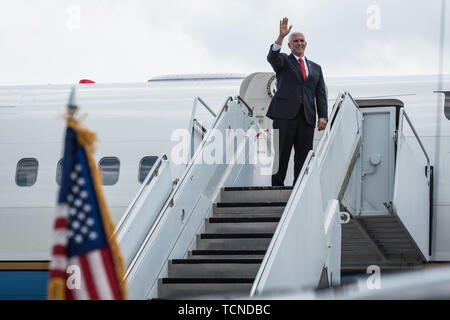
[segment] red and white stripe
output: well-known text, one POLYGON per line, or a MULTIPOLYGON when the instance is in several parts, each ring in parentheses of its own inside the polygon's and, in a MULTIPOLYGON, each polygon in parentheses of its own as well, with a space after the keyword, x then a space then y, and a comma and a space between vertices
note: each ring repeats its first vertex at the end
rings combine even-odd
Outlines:
POLYGON ((108 248, 103 248, 98 250, 94 250, 84 255, 71 257, 69 260, 67 259, 68 227, 68 206, 64 204, 57 207, 57 215, 54 225, 54 242, 52 252, 52 260, 50 264, 50 278, 60 278, 66 281, 72 282, 71 289, 66 286, 66 298, 80 300, 104 300, 121 299, 121 295, 119 286, 115 272, 111 252, 108 248), (67 269, 74 266, 79 268, 70 268, 76 272, 67 273, 67 269), (72 285, 76 285, 73 289, 72 285))
POLYGON ((121 297, 119 286, 117 282, 112 260, 111 254, 108 248, 104 248, 99 250, 95 250, 85 255, 72 257, 69 261, 69 265, 74 265, 79 266, 80 274, 80 287, 71 290, 75 299, 80 300, 113 300, 120 299, 121 297))
POLYGON ((51 278, 61 278, 65 279, 67 276, 66 272, 67 266, 67 253, 66 253, 68 238, 67 234, 68 232, 68 213, 69 207, 65 204, 60 204, 56 209, 56 216, 54 224, 53 242, 52 255, 52 260, 49 267, 50 275, 51 278))

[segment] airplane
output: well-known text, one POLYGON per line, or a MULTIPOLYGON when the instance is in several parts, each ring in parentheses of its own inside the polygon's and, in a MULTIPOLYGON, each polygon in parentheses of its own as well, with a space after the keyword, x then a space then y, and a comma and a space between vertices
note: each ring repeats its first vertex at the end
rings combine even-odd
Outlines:
MULTIPOLYGON (((172 135, 175 129, 197 130, 203 136, 212 126, 227 98, 239 96, 254 108, 254 117, 263 129, 271 128, 270 120, 265 117, 266 107, 276 89, 273 73, 259 72, 247 76, 240 74, 213 74, 160 76, 143 83, 110 84, 90 83, 77 85, 77 99, 85 126, 96 132, 98 138, 96 156, 102 175, 105 194, 115 222, 119 224, 152 167, 163 153, 169 155, 176 144, 172 135)), ((0 220, 0 298, 44 299, 52 232, 52 225, 60 174, 64 127, 64 115, 72 85, 43 85, 39 86, 6 86, 0 87, 0 220)), ((429 157, 434 173, 430 258, 428 264, 446 263, 450 261, 450 237, 447 231, 450 226, 450 203, 447 196, 450 191, 450 76, 445 75, 440 83, 438 76, 360 77, 348 78, 326 78, 330 114, 336 99, 343 91, 350 92, 355 101, 382 100, 403 105, 429 157)), ((173 180, 182 176, 186 165, 171 165, 173 180)), ((317 148, 324 133, 316 131, 314 147, 317 148)), ((288 172, 287 181, 292 181, 292 167, 288 172)), ((413 138, 413 132, 407 134, 413 138)))
MULTIPOLYGON (((2 156, 0 162, 1 189, 0 204, 0 232, 3 240, 0 249, 1 297, 10 296, 10 286, 16 286, 18 281, 33 288, 38 281, 42 289, 46 282, 54 211, 59 183, 65 125, 64 117, 72 85, 34 85, 30 86, 5 86, 0 88, 0 118, 2 134, 0 152, 2 156), (18 275, 16 270, 22 270, 18 275)), ((96 132, 98 139, 96 156, 103 173, 105 195, 115 223, 118 222, 144 180, 152 165, 161 154, 168 151, 176 143, 169 138, 175 128, 187 128, 194 104, 208 103, 216 112, 227 96, 236 93, 244 76, 239 74, 203 75, 191 75, 156 77, 145 83, 107 84, 91 83, 78 85, 77 100, 85 117, 85 125, 96 132), (204 98, 197 101, 196 97, 204 98)), ((212 122, 213 118, 210 114, 205 114, 202 108, 196 116, 198 120, 204 118, 204 123, 212 122)), ((174 171, 181 169, 174 166, 174 171)), ((44 291, 40 290, 41 298, 44 291)))

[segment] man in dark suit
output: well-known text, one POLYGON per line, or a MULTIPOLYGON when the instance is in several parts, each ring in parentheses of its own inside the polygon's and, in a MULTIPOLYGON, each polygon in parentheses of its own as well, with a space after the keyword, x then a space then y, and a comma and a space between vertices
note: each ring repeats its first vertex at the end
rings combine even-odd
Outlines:
POLYGON ((278 38, 271 47, 267 58, 276 73, 277 83, 277 90, 271 102, 266 116, 273 120, 273 129, 278 130, 279 138, 279 144, 276 148, 275 159, 278 163, 278 171, 272 175, 272 186, 283 186, 291 152, 293 145, 295 151, 294 160, 294 186, 308 153, 312 149, 317 109, 318 119, 317 124, 318 130, 323 130, 328 122, 327 101, 325 85, 321 66, 305 58, 304 53, 307 43, 303 34, 295 31, 290 35, 288 45, 291 51, 290 56, 280 52, 283 39, 291 32, 292 24, 288 29, 288 18, 283 18, 280 22, 280 32, 278 38))

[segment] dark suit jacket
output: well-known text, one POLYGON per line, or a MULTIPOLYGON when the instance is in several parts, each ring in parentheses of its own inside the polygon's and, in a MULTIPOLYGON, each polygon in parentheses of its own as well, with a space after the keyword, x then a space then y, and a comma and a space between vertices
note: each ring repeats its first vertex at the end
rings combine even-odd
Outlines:
POLYGON ((305 82, 300 65, 293 54, 288 55, 277 51, 273 51, 271 46, 267 59, 276 73, 277 81, 277 90, 269 106, 267 113, 267 117, 274 119, 295 119, 303 97, 304 103, 305 118, 308 124, 315 127, 316 123, 316 107, 319 118, 328 118, 328 110, 326 92, 321 66, 307 59, 309 73, 305 82))

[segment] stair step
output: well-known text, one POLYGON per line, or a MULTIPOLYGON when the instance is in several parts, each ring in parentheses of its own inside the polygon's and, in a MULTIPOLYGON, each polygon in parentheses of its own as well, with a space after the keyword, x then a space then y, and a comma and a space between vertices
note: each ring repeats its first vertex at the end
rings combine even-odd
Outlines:
POLYGON ((244 264, 258 264, 262 263, 262 259, 209 259, 205 258, 207 259, 175 259, 169 260, 175 265, 188 265, 209 264, 237 264, 235 263, 244 264))
POLYGON ((263 259, 266 252, 266 250, 241 250, 193 250, 188 252, 188 259, 227 259, 229 258, 234 259, 263 259))
POLYGON ((213 296, 215 295, 228 296, 232 297, 238 295, 249 295, 254 279, 248 278, 192 278, 188 279, 184 278, 163 278, 158 280, 158 296, 163 299, 187 297, 190 299, 195 296, 213 296))
POLYGON ((281 217, 284 210, 284 207, 283 210, 273 211, 265 211, 267 210, 256 212, 251 212, 232 210, 226 210, 225 212, 221 213, 214 213, 213 216, 215 218, 228 218, 232 217, 253 218, 275 217, 281 218, 279 217, 281 217))
POLYGON ((213 206, 213 210, 214 214, 239 214, 243 213, 247 214, 251 213, 252 214, 280 214, 283 212, 287 202, 272 202, 245 202, 215 203, 213 206))
POLYGON ((246 238, 250 239, 267 238, 271 239, 273 235, 273 233, 236 233, 232 234, 228 233, 204 233, 200 234, 200 239, 241 239, 246 238))
POLYGON ((212 217, 214 218, 209 218, 209 222, 214 223, 240 223, 261 222, 279 222, 280 218, 278 217, 272 217, 269 216, 265 217, 232 217, 220 218, 212 217))
POLYGON ((175 278, 254 278, 256 275, 263 259, 176 259, 169 262, 169 269, 168 273, 170 278, 174 277, 175 278))
POLYGON ((293 186, 246 186, 242 187, 225 187, 221 190, 226 191, 251 191, 272 190, 293 190, 293 186))
POLYGON ((292 191, 292 187, 279 187, 264 186, 260 187, 229 187, 221 189, 221 202, 225 203, 232 202, 250 202, 273 201, 287 201, 292 191))
POLYGON ((266 250, 272 238, 273 233, 205 233, 197 236, 197 249, 204 250, 212 250, 216 249, 223 250, 266 250))
POLYGON ((215 217, 207 219, 206 218, 205 229, 207 233, 274 233, 280 219, 279 217, 267 216, 269 217, 215 217))
POLYGON ((163 284, 175 284, 182 283, 195 284, 199 283, 210 284, 217 284, 240 283, 252 283, 254 282, 254 278, 163 278, 161 279, 163 284))
POLYGON ((286 206, 287 202, 282 202, 266 201, 263 201, 259 202, 236 202, 224 203, 222 202, 216 203, 217 208, 218 207, 282 207, 286 206))

